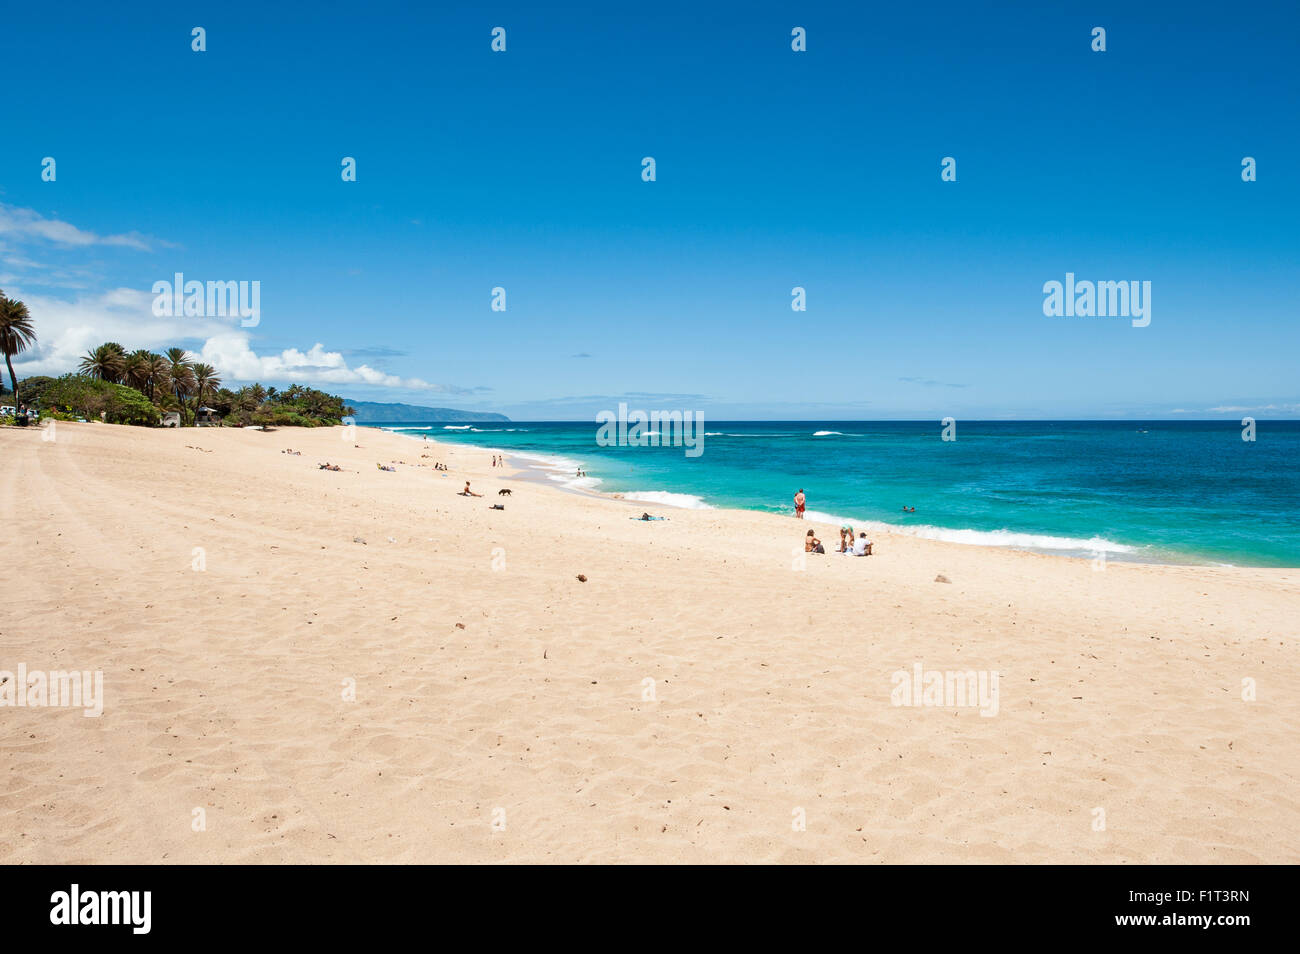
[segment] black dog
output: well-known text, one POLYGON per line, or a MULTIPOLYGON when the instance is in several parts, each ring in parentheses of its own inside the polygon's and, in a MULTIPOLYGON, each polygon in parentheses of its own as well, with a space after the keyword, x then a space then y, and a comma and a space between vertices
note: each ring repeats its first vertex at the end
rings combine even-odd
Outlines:
POLYGON ((509 489, 502 489, 498 491, 498 496, 512 495, 512 491, 509 489))

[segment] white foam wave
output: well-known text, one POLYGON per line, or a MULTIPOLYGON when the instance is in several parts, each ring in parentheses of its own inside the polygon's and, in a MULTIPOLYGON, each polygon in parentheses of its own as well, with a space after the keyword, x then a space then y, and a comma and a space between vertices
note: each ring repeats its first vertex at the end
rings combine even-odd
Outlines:
POLYGON ((548 479, 560 483, 566 487, 582 489, 591 489, 601 483, 600 478, 589 476, 575 476, 582 468, 582 463, 578 460, 557 456, 535 454, 509 450, 503 452, 511 458, 530 462, 529 468, 541 472, 548 479))
POLYGON ((1024 549, 1086 552, 1133 553, 1137 548, 1094 536, 1086 539, 1011 531, 1004 529, 993 531, 981 531, 966 529, 953 529, 929 526, 894 528, 918 537, 964 544, 1018 548, 1024 549))
POLYGON ((822 437, 823 436, 843 436, 843 432, 824 430, 814 432, 812 436, 822 437))
POLYGON ((654 503, 683 509, 706 510, 717 509, 696 495, 657 491, 635 491, 622 494, 624 499, 642 502, 654 503))
POLYGON ((928 525, 907 526, 860 519, 811 510, 806 512, 805 519, 837 526, 848 524, 858 529, 876 529, 886 532, 933 540, 969 545, 1001 547, 1042 551, 1062 551, 1078 553, 1136 553, 1138 548, 1108 540, 1101 537, 1079 538, 1021 532, 1004 529, 989 531, 947 528, 928 525))

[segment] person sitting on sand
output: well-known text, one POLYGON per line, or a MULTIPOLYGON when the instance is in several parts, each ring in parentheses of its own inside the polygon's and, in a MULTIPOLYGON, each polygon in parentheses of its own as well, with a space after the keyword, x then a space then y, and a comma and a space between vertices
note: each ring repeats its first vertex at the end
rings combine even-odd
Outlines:
POLYGON ((863 531, 853 545, 853 556, 868 556, 872 555, 872 543, 866 538, 868 537, 863 531))
POLYGON ((816 538, 814 530, 809 530, 806 535, 805 544, 805 553, 825 553, 824 547, 820 540, 816 538))
POLYGON ((851 553, 854 545, 854 530, 852 526, 847 524, 840 527, 841 540, 840 547, 837 552, 843 554, 847 554, 851 553))
POLYGON ((465 489, 458 495, 480 497, 484 495, 473 492, 470 488, 470 482, 466 480, 465 489))

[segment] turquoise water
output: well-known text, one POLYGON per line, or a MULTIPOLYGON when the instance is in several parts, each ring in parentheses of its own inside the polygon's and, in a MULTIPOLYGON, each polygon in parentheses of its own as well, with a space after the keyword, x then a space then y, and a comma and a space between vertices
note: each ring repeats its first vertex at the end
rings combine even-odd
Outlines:
POLYGON ((1086 556, 1105 550, 1109 559, 1300 567, 1300 422, 1258 422, 1255 442, 1244 441, 1238 422, 958 422, 956 441, 942 441, 939 422, 711 422, 706 423, 702 455, 690 458, 681 447, 598 447, 596 423, 489 423, 462 428, 422 424, 390 426, 395 432, 500 449, 559 482, 633 496, 660 510, 669 505, 791 512, 794 491, 804 488, 811 517, 889 524, 920 536, 1086 556), (574 480, 578 465, 590 476, 574 480))

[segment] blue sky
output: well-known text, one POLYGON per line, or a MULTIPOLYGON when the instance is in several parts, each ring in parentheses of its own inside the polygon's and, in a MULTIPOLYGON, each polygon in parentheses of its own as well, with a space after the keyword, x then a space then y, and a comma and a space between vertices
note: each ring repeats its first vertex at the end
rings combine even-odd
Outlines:
POLYGON ((111 338, 131 348, 182 344, 216 364, 228 384, 306 382, 352 398, 504 411, 517 419, 584 419, 619 402, 733 418, 1299 417, 1300 77, 1297 4, 1016 3, 899 5, 722 3, 436 5, 322 3, 278 11, 263 4, 51 4, 15 7, 6 14, 5 147, 0 153, 0 288, 30 304, 42 342, 18 373, 65 372, 89 346, 111 338), (152 316, 152 283, 180 271, 189 279, 261 281, 261 323, 152 316), (1151 281, 1151 325, 1135 329, 1127 319, 1044 317, 1042 284, 1070 272, 1082 279, 1151 281), (341 157, 357 158, 357 182, 340 180, 341 157), (807 289, 807 312, 791 312, 791 287, 807 289), (1242 157, 1258 160, 1258 182, 1241 181, 1242 157), (940 181, 942 157, 957 159, 957 182, 940 181), (655 157, 657 182, 641 181, 641 157, 655 157), (794 26, 807 28, 807 52, 790 50, 794 26), (207 29, 207 52, 191 51, 193 26, 207 29), (490 310, 492 287, 506 288, 507 311, 490 310), (506 28, 507 52, 490 51, 495 26, 506 28), (1106 28, 1106 53, 1091 51, 1094 26, 1106 28), (43 157, 56 158, 57 180, 41 181, 43 157))

